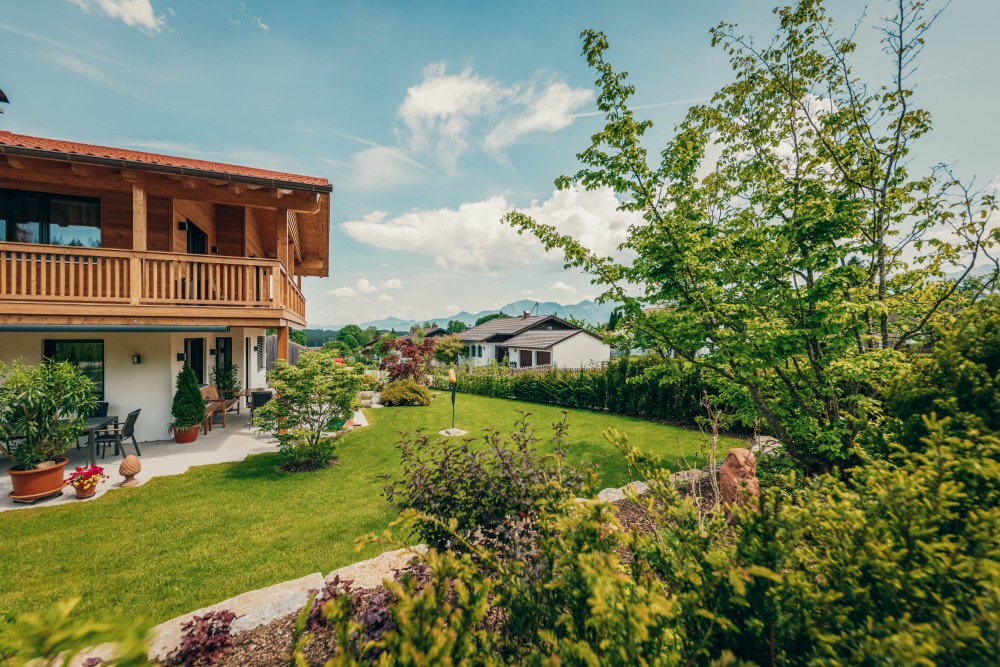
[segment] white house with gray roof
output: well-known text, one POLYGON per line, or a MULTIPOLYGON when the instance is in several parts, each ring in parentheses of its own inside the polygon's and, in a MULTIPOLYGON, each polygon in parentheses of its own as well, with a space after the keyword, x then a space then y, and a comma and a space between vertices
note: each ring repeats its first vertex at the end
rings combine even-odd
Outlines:
POLYGON ((610 346, 597 336, 555 316, 532 316, 526 313, 520 317, 498 318, 458 334, 466 347, 462 361, 475 366, 486 366, 492 360, 499 362, 507 359, 512 367, 523 368, 543 366, 557 366, 565 368, 578 368, 605 364, 610 358, 610 346))

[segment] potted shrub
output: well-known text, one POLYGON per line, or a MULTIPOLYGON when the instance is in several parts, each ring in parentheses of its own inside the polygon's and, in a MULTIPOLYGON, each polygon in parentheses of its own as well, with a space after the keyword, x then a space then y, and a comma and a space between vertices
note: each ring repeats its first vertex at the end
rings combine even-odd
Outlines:
POLYGON ((86 467, 76 467, 73 473, 64 481, 74 488, 76 492, 77 498, 88 498, 93 496, 96 492, 97 486, 104 480, 109 478, 104 473, 103 467, 95 465, 86 467))
POLYGON ((242 387, 239 378, 239 366, 235 364, 224 364, 215 368, 211 372, 211 381, 216 387, 222 400, 236 399, 242 387))
POLYGON ((12 365, 0 364, 0 451, 15 462, 7 471, 11 478, 13 489, 11 497, 16 500, 30 500, 53 494, 61 490, 64 484, 64 469, 68 460, 64 455, 80 436, 79 424, 98 406, 94 383, 70 362, 45 361, 32 367, 16 360, 12 365))
POLYGON ((171 412, 174 419, 172 427, 176 443, 183 444, 195 441, 200 427, 205 418, 205 402, 193 370, 186 364, 177 376, 175 393, 173 399, 171 412))

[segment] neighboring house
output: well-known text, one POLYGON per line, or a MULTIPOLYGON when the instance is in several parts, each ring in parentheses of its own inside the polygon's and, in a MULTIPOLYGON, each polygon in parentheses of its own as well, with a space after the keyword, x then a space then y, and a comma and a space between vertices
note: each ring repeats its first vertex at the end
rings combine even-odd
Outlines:
POLYGON ((328 276, 330 183, 325 179, 184 158, 17 135, 0 130, 0 359, 7 362, 20 358, 35 364, 45 357, 74 361, 94 380, 111 413, 121 416, 142 408, 136 431, 142 441, 167 438, 175 377, 186 361, 203 384, 209 383, 212 368, 224 363, 237 363, 244 388, 265 385, 265 329, 277 330, 277 356, 288 358, 288 329, 306 326, 302 276, 328 276))
POLYGON ((610 358, 610 346, 597 336, 555 316, 532 316, 526 312, 520 317, 493 319, 483 324, 466 330, 458 334, 467 349, 461 361, 477 366, 487 366, 491 359, 500 362, 507 359, 512 367, 525 368, 539 366, 558 366, 566 368, 578 368, 606 363, 610 358))
MULTIPOLYGON (((450 335, 446 329, 439 326, 435 326, 429 329, 418 331, 410 331, 405 334, 397 336, 397 340, 412 340, 416 338, 433 338, 450 335)), ((377 342, 382 338, 379 337, 363 346, 359 352, 364 356, 370 358, 372 355, 372 349, 377 342)))

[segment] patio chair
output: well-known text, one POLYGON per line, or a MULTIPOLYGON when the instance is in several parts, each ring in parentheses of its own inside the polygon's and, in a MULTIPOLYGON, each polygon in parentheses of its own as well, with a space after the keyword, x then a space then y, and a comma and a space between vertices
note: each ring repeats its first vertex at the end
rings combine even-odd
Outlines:
POLYGON ((96 445, 101 448, 101 459, 105 458, 106 449, 109 444, 113 444, 115 448, 114 452, 117 456, 119 452, 124 453, 124 440, 131 439, 137 455, 141 457, 141 452, 138 446, 134 433, 134 427, 141 410, 137 410, 130 413, 123 424, 116 421, 111 429, 99 433, 96 438, 96 445))
POLYGON ((273 398, 273 394, 269 391, 253 391, 251 394, 251 400, 249 422, 252 427, 253 424, 255 410, 269 402, 273 398))

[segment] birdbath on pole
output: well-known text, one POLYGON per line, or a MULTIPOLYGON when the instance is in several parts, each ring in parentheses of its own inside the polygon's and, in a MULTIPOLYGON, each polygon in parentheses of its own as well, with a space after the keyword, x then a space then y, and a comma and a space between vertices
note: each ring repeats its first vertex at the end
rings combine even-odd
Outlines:
POLYGON ((447 436, 457 436, 464 435, 468 432, 466 431, 455 427, 455 409, 457 390, 457 377, 454 369, 450 369, 448 373, 448 378, 451 388, 452 416, 452 424, 451 428, 440 431, 439 434, 447 436))

